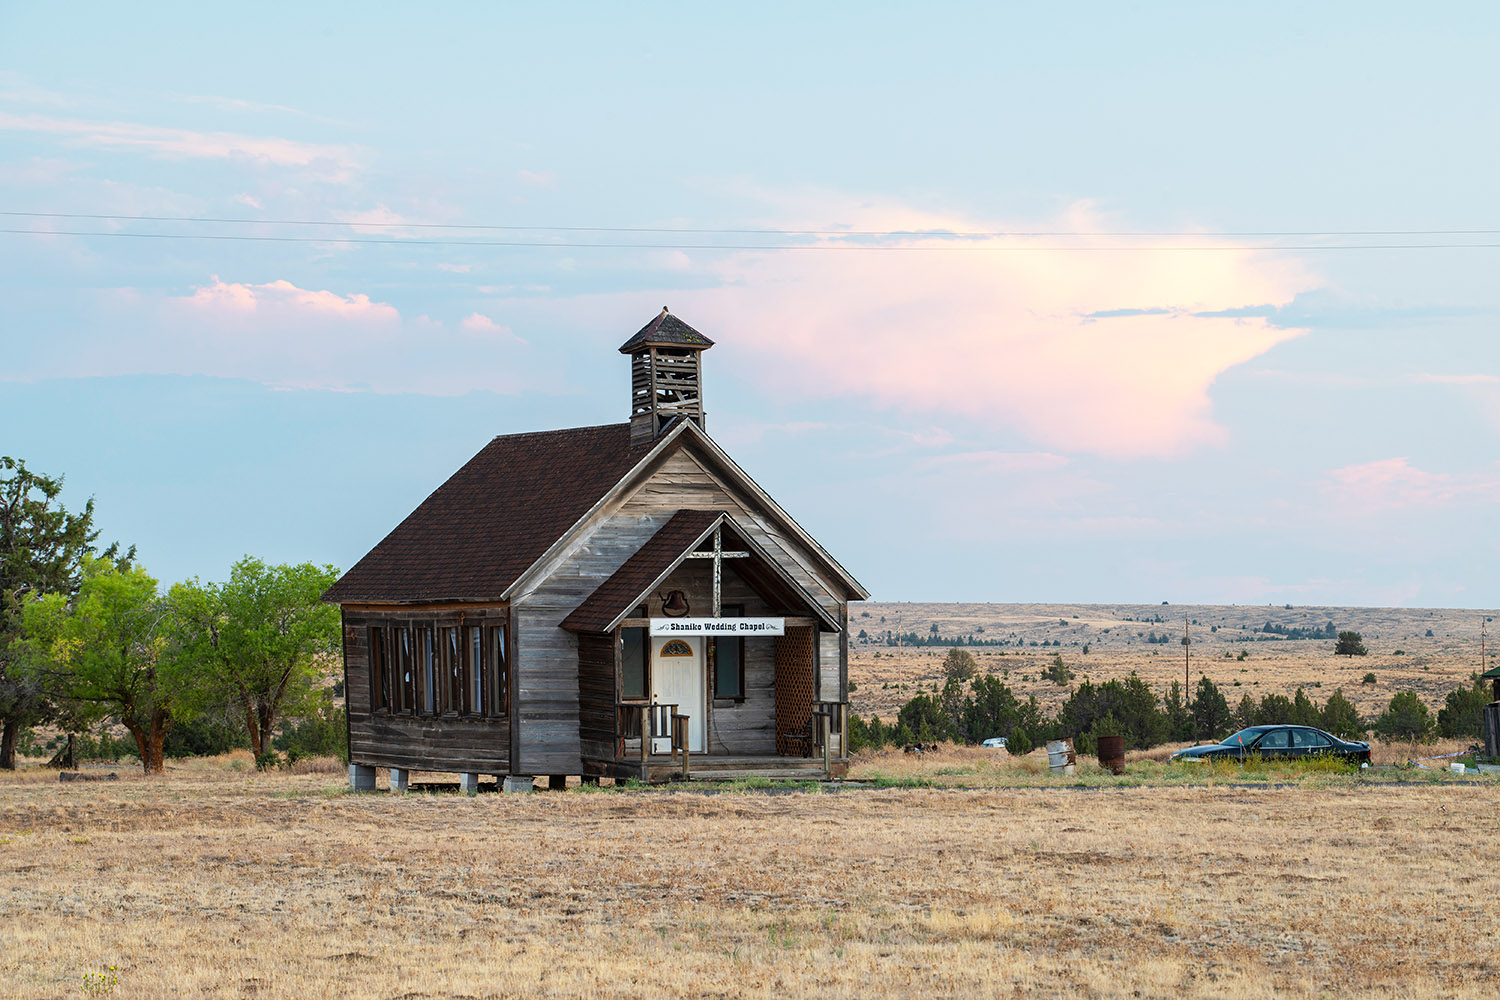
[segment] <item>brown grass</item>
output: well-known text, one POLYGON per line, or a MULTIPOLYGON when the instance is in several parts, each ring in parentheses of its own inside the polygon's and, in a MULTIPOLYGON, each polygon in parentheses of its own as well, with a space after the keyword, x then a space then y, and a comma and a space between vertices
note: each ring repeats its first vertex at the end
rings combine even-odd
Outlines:
POLYGON ((1500 968, 1483 928, 1500 834, 1493 821, 1500 797, 1495 784, 1321 788, 929 789, 796 794, 540 793, 529 795, 349 795, 324 776, 239 772, 206 766, 151 780, 123 768, 119 782, 64 785, 36 771, 0 778, 0 995, 19 997, 81 997, 87 975, 116 967, 112 997, 343 997, 1234 996, 1257 995, 1473 996, 1488 993, 1500 968))
MULTIPOLYGON (((1397 691, 1413 690, 1433 708, 1480 667, 1479 632, 1485 612, 1448 609, 1298 608, 1238 606, 920 604, 869 602, 851 607, 851 630, 929 633, 932 623, 946 636, 974 633, 981 638, 1012 638, 1029 645, 969 648, 982 670, 1002 676, 1021 698, 1034 694, 1050 711, 1065 699, 1069 690, 1042 679, 1041 672, 1059 654, 1078 677, 1100 682, 1135 672, 1161 694, 1184 675, 1183 618, 1200 622, 1192 628, 1191 682, 1206 674, 1221 688, 1233 709, 1247 692, 1257 700, 1270 692, 1291 696, 1299 685, 1320 704, 1338 687, 1365 717, 1379 714, 1397 691), (1268 621, 1283 626, 1319 626, 1332 619, 1337 628, 1360 631, 1370 654, 1362 657, 1335 657, 1330 640, 1287 640, 1254 631, 1268 621), (1144 638, 1153 633, 1171 635, 1169 644, 1148 644, 1144 638), (1043 641, 1063 643, 1060 647, 1029 646, 1043 641), (1366 672, 1377 676, 1374 684, 1361 683, 1366 672)), ((851 697, 853 710, 864 716, 876 713, 889 722, 903 703, 919 691, 941 683, 940 666, 946 647, 894 648, 854 642, 850 648, 850 677, 857 687, 851 697)))

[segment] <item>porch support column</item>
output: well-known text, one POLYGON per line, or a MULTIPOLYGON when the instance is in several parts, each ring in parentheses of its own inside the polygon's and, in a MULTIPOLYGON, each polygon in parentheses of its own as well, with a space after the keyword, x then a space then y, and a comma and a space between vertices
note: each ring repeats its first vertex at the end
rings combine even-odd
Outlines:
POLYGON ((354 791, 375 791, 376 769, 372 766, 356 764, 351 763, 348 768, 350 788, 354 791))

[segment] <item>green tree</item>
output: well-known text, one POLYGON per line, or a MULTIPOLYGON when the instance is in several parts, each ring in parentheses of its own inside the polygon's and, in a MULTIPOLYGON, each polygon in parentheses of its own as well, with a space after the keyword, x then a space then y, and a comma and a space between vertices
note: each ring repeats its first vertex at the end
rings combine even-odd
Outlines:
POLYGON ((1375 721, 1374 728, 1377 734, 1387 739, 1401 739, 1417 741, 1428 739, 1432 735, 1433 723, 1428 708, 1414 692, 1398 692, 1391 700, 1386 710, 1375 721))
POLYGON ((1232 725, 1237 729, 1243 729, 1257 724, 1258 714, 1258 707, 1252 695, 1246 693, 1234 712, 1232 725))
POLYGON ((1172 741, 1182 742, 1194 739, 1194 721, 1190 705, 1184 701, 1182 685, 1174 679, 1169 688, 1168 693, 1163 702, 1167 725, 1167 738, 1172 741))
POLYGON ((1356 656, 1367 655, 1367 650, 1363 644, 1361 633, 1353 631, 1340 631, 1338 635, 1334 649, 1335 655, 1356 656))
POLYGON ((190 718, 200 699, 201 676, 178 640, 178 632, 170 605, 159 596, 157 582, 139 567, 121 571, 103 559, 89 561, 76 597, 70 602, 57 593, 28 602, 22 613, 27 649, 24 665, 34 676, 42 677, 79 723, 119 722, 135 739, 144 770, 149 774, 162 773, 164 741, 175 720, 190 718))
POLYGON ((1042 676, 1057 685, 1064 686, 1073 678, 1073 674, 1066 666, 1060 654, 1056 654, 1049 667, 1044 670, 1042 676))
POLYGON ((1290 717, 1292 724, 1317 727, 1321 721, 1320 712, 1300 686, 1295 693, 1290 717))
POLYGON ((903 743, 936 741, 954 738, 955 734, 951 719, 942 709, 937 699, 927 694, 918 694, 902 706, 898 714, 898 731, 905 730, 909 735, 903 743))
POLYGON ((339 608, 321 602, 321 596, 339 576, 334 567, 305 564, 270 566, 248 555, 234 564, 227 583, 201 586, 195 581, 173 587, 172 601, 192 633, 192 653, 206 669, 212 684, 207 697, 241 712, 254 754, 259 755, 269 748, 275 726, 282 716, 302 717, 318 710, 318 687, 340 646, 339 608))
POLYGON ((973 656, 966 650, 955 647, 949 650, 942 664, 942 670, 945 677, 949 680, 956 680, 962 683, 968 683, 977 673, 977 664, 973 656))
POLYGON ((1265 725, 1288 724, 1292 722, 1294 707, 1292 700, 1278 693, 1264 695, 1257 712, 1256 724, 1265 725))
MULTIPOLYGON (((20 670, 22 609, 26 601, 52 593, 71 598, 83 580, 83 562, 93 554, 98 532, 93 526, 94 503, 91 498, 80 513, 69 513, 59 500, 64 478, 53 478, 30 471, 23 461, 0 456, 0 769, 15 769, 16 737, 20 730, 50 718, 54 707, 37 676, 20 670)), ((118 558, 118 545, 113 545, 102 554, 106 558, 118 558)), ((125 565, 135 556, 133 548, 118 560, 125 565)))
POLYGON ((1227 733, 1231 720, 1231 713, 1225 697, 1209 678, 1201 676, 1192 703, 1192 712, 1195 738, 1206 740, 1215 740, 1227 733))
POLYGON ((1437 729, 1440 736, 1452 738, 1477 738, 1481 736, 1482 724, 1482 712, 1489 699, 1485 681, 1476 673, 1471 675, 1471 684, 1449 692, 1445 699, 1445 706, 1437 712, 1437 729))
POLYGON ((1351 739, 1357 738, 1364 733, 1365 727, 1356 709, 1339 688, 1335 690, 1323 707, 1320 714, 1320 727, 1326 731, 1342 738, 1351 739))
POLYGON ((1024 703, 1017 699, 1012 690, 997 677, 987 675, 977 678, 972 685, 972 696, 965 701, 961 728, 970 741, 979 741, 998 736, 1006 737, 1008 742, 1018 729, 1038 726, 1041 722, 1039 706, 1033 698, 1024 703))

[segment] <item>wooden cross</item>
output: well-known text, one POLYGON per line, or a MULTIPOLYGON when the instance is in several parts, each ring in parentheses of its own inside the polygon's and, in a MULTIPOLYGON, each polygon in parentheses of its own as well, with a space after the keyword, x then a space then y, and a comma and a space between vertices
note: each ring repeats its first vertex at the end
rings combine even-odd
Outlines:
POLYGON ((746 551, 723 551, 722 546, 722 523, 713 530, 713 549, 709 551, 694 551, 687 554, 687 558, 705 558, 713 560, 713 598, 712 617, 718 619, 721 615, 721 594, 722 560, 726 558, 748 558, 751 554, 746 551))

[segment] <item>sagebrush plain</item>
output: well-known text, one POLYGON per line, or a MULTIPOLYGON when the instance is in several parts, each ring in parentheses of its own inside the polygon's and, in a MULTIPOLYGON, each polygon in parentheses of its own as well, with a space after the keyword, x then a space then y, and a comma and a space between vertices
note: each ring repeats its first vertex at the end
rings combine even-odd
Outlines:
MULTIPOLYGON (((1340 775, 1270 783, 1073 787, 1031 766, 1032 787, 783 790, 537 792, 529 795, 348 794, 338 773, 255 774, 240 756, 173 768, 157 779, 122 770, 119 781, 63 784, 40 768, 0 778, 0 986, 8 997, 299 997, 346 998, 932 996, 1478 996, 1492 986, 1500 965, 1480 928, 1494 886, 1487 866, 1500 848, 1500 784, 1436 776, 1415 784, 1383 784, 1340 775)), ((938 776, 974 751, 950 760, 890 763, 938 776)))

